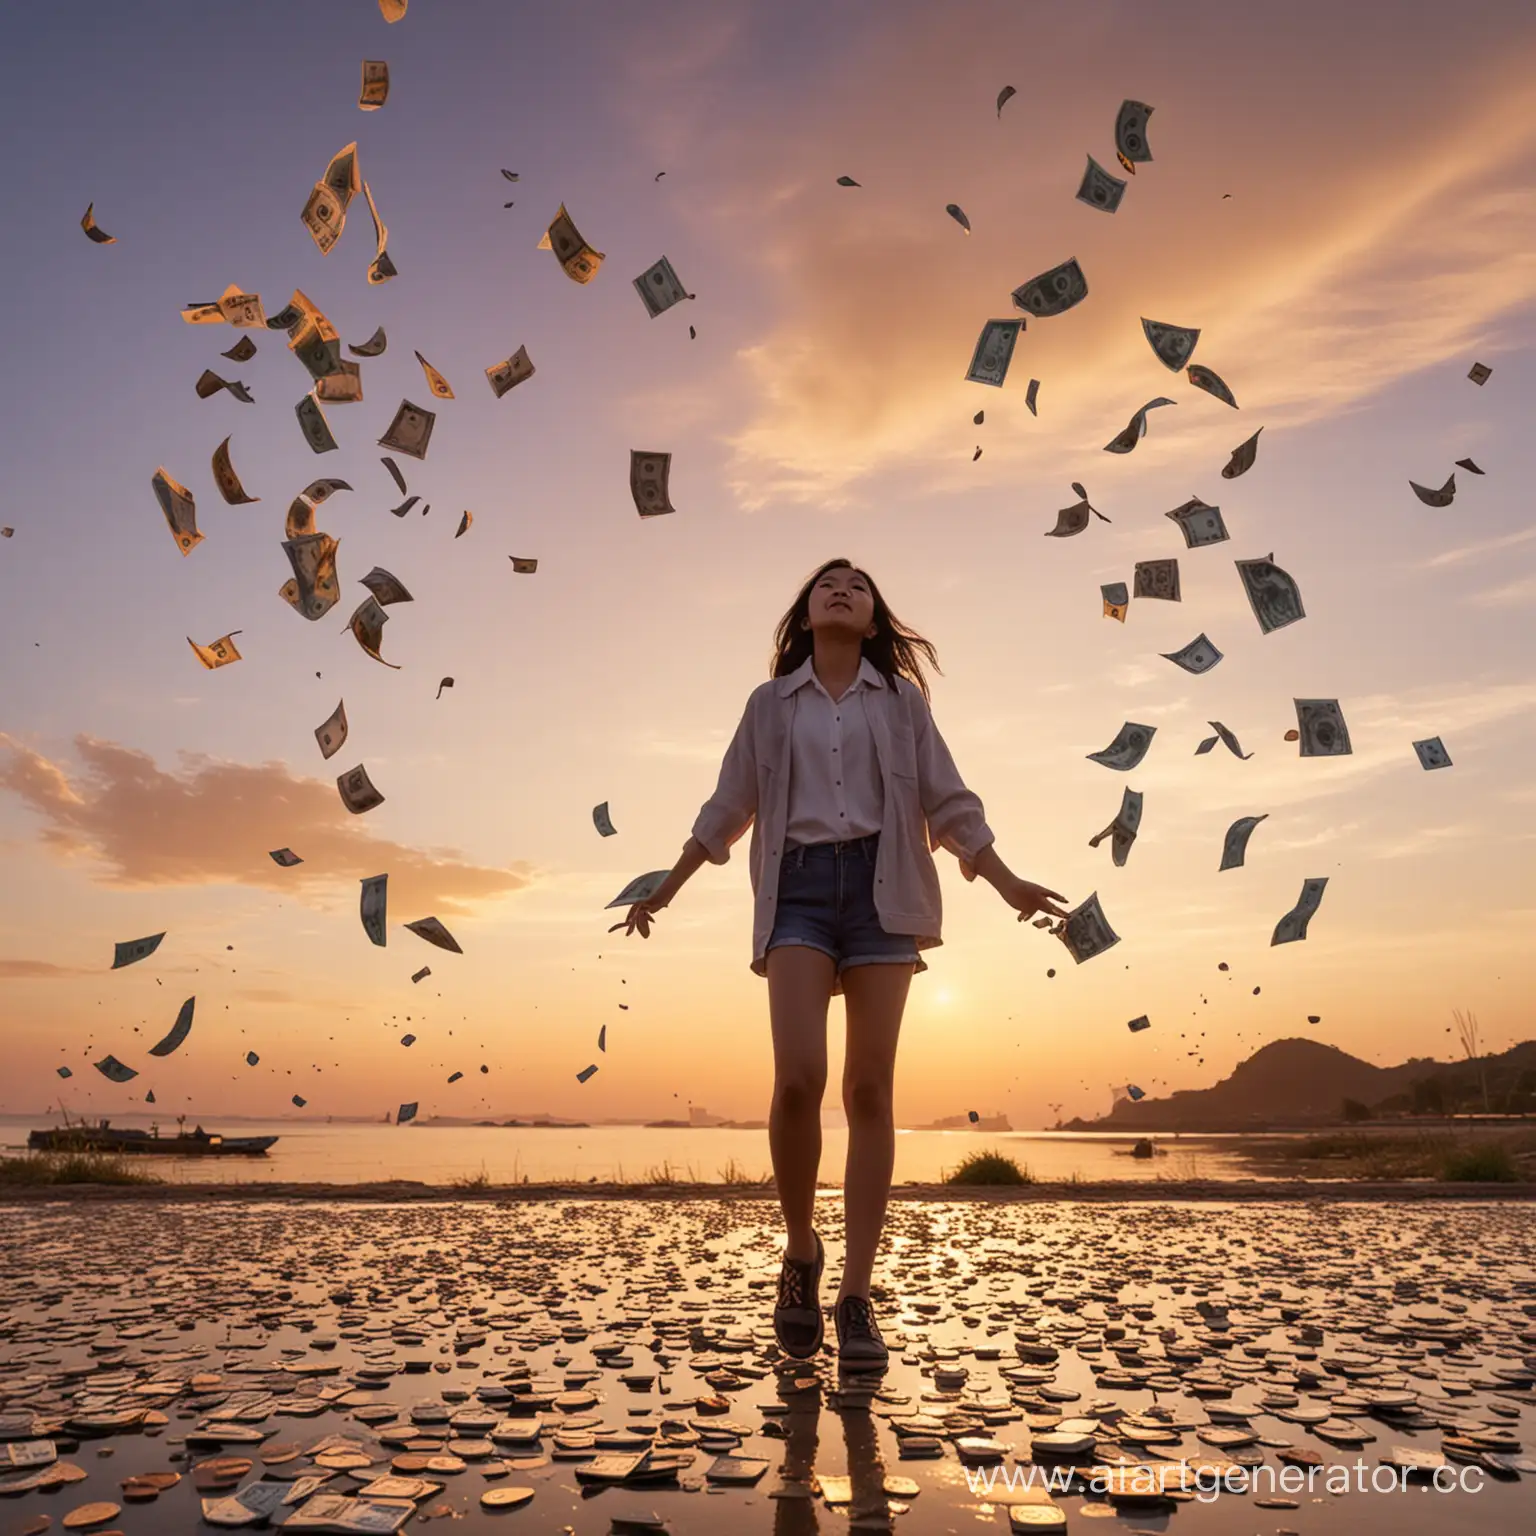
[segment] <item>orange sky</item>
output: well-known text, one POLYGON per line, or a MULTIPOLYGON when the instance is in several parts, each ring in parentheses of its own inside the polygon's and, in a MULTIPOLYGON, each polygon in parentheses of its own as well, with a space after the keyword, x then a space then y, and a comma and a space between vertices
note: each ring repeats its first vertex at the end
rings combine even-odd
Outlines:
MULTIPOLYGON (((1046 50, 1032 6, 908 3, 838 13, 712 3, 529 36, 491 4, 384 27, 369 5, 327 15, 299 75, 225 111, 132 116, 173 63, 211 93, 232 22, 209 22, 191 60, 171 57, 186 29, 116 17, 93 48, 141 50, 7 188, 39 214, 11 243, 10 334, 37 366, 4 384, 9 540, 1 544, 0 1003, 8 1049, 0 1110, 140 1106, 278 1114, 298 1090, 317 1112, 544 1110, 563 1115, 765 1114, 771 1082, 765 983, 751 975, 746 848, 696 876, 645 943, 608 936, 604 905, 630 877, 676 858, 797 583, 834 553, 866 565, 899 615, 939 647, 933 711, 1012 868, 1079 899, 1096 889, 1123 943, 1083 968, 940 853, 946 938, 914 985, 897 1072, 901 1120, 1004 1107, 1019 1127, 1107 1109, 1111 1082, 1163 1090, 1212 1082, 1264 1040, 1305 1032, 1378 1062, 1451 1051, 1451 1008, 1474 1008, 1494 1047, 1529 1035, 1536 678, 1526 607, 1536 592, 1530 513, 1536 18, 1514 3, 1380 21, 1340 6, 1090 5, 1055 16, 1046 50), (176 309, 234 281, 262 291, 270 314, 301 285, 353 341, 389 329, 363 405, 329 412, 343 451, 315 461, 290 419, 307 379, 272 332, 243 369, 258 405, 195 398, 189 383, 236 335, 181 325, 176 309), (282 509, 316 473, 352 481, 319 518, 342 542, 343 603, 311 627, 280 603, 282 509), (402 276, 370 289, 367 214, 321 259, 296 214, 330 153, 355 137, 402 276), (1089 277, 1086 303, 1028 326, 1000 392, 963 380, 977 333, 1019 282, 1073 255, 1089 277), (400 461, 436 515, 398 520, 374 443, 402 396, 425 400, 416 347, 454 383, 426 463, 400 461), (1112 218, 1074 201, 1086 153, 1114 167, 1114 110, 1127 94, 1152 103, 1151 149, 1112 218), (209 164, 253 160, 166 248, 157 215, 195 119, 209 164), (1307 619, 1262 636, 1230 563, 1270 553, 1300 583, 1307 619), (417 601, 392 609, 381 669, 339 632, 373 563, 404 578, 417 601), (1140 316, 1203 328, 1196 357, 1230 382, 1236 413, 1164 370, 1141 337, 1140 316), (1295 697, 1339 697, 1355 743, 1350 759, 1303 760, 1283 740, 1295 697), (1184 599, 1102 619, 1097 587, 1156 555, 1180 557, 1184 599), (580 288, 534 242, 562 200, 608 261, 580 288), (675 517, 639 521, 625 482, 630 447, 670 449, 675 517), (148 487, 161 462, 196 490, 205 545, 180 557, 148 487), (1142 832, 1125 869, 1089 847, 1129 784, 1147 796, 1142 832), (1223 506, 1231 543, 1190 552, 1161 513, 1196 494, 1223 506), (650 321, 629 282, 665 250, 697 300, 650 321), (1148 760, 1127 778, 1086 760, 1129 718, 1160 728, 1148 760), (1272 926, 1313 874, 1331 881, 1306 943, 1270 949, 1272 926), (359 878, 390 872, 389 947, 369 945, 356 916, 359 878), (203 466, 224 433, 257 506, 225 508, 203 466), (1112 523, 1042 544, 1077 478, 1112 523), (359 819, 340 808, 333 775, 363 761, 387 802, 359 819), (392 100, 366 119, 354 107, 358 57, 391 59, 392 100), (476 377, 523 342, 540 372, 501 402, 476 377), (1441 512, 1411 496, 1469 454, 1485 469, 1441 512), (1266 811, 1243 869, 1216 873, 1226 825, 1266 811), (185 646, 237 628, 245 661, 205 674, 185 646), (1192 678, 1160 658, 1205 630, 1227 659, 1192 678), (146 1056, 189 993, 199 998, 192 1039, 167 1061, 146 1056), (1171 395, 1132 455, 1101 452, 1141 403, 1171 395), (353 737, 328 765, 311 734, 342 696, 353 737), (1230 724, 1254 758, 1192 755, 1211 718, 1230 724), (167 929, 152 960, 111 973, 112 942, 167 929), (399 925, 435 913, 465 954, 435 951, 399 925), (1224 482, 1229 451, 1262 425, 1256 468, 1224 482), (1455 766, 1423 773, 1409 743, 1438 733, 1455 766), (74 226, 88 198, 120 244, 93 247, 74 226), (90 1069, 106 1050, 146 1071, 123 1088, 90 1069), (589 813, 605 799, 620 835, 600 840, 589 813), (537 576, 512 576, 509 553, 539 557, 537 576)), ((19 54, 35 96, 71 77, 67 38, 43 18, 19 54)))

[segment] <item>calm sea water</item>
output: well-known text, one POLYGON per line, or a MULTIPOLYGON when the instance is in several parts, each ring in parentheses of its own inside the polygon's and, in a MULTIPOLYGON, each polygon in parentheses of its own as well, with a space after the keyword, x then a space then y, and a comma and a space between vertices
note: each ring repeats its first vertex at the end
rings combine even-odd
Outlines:
MULTIPOLYGON (((439 1185, 484 1171, 492 1183, 574 1181, 639 1181, 668 1167, 679 1180, 720 1181, 731 1164, 752 1178, 769 1174, 771 1161, 766 1130, 612 1127, 551 1129, 330 1124, 294 1121, 220 1123, 211 1118, 204 1127, 234 1136, 277 1135, 280 1139, 266 1157, 147 1158, 162 1177, 190 1182, 257 1181, 354 1183, 401 1178, 439 1185)), ((1232 1179, 1253 1175, 1236 1148, 1241 1138, 1216 1136, 1153 1137, 1166 1154, 1145 1162, 1128 1156, 1134 1137, 1052 1132, 897 1131, 893 1182, 938 1182, 971 1152, 995 1150, 1011 1157, 1039 1180, 1232 1179)), ((847 1149, 847 1129, 824 1129, 820 1181, 841 1186, 847 1149)), ((60 1120, 9 1115, 0 1117, 0 1154, 24 1147, 28 1129, 60 1120)), ((148 1128, 149 1117, 124 1116, 113 1123, 148 1128)), ((174 1132, 174 1122, 160 1121, 162 1133, 174 1132)))

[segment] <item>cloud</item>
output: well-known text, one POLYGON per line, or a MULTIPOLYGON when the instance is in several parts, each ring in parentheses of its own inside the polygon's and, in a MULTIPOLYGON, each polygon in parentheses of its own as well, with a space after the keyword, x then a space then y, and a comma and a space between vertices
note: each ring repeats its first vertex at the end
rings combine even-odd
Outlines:
POLYGON ((83 967, 58 965, 50 962, 22 959, 0 959, 0 979, 11 980, 37 979, 44 980, 62 979, 97 973, 83 967))
POLYGON ((1536 598, 1536 573, 1528 576, 1471 594, 1469 601, 1484 607, 1503 607, 1519 605, 1536 598))
POLYGON ((0 732, 0 789, 10 789, 42 818, 41 841, 60 861, 94 860, 100 883, 119 889, 230 884, 305 896, 387 869, 392 909, 444 916, 467 914, 477 904, 530 886, 534 871, 524 862, 502 870, 473 864, 453 850, 420 850, 375 837, 343 809, 333 783, 294 776, 281 761, 248 766, 183 752, 184 771, 168 773, 144 753, 81 733, 74 740, 83 768, 76 778, 43 756, 0 732), (290 845, 306 862, 281 870, 269 857, 270 850, 290 845))
POLYGON ((1505 535, 1440 552, 1419 563, 1419 569, 1435 569, 1476 559, 1524 544, 1536 538, 1536 527, 1527 527, 1505 535))

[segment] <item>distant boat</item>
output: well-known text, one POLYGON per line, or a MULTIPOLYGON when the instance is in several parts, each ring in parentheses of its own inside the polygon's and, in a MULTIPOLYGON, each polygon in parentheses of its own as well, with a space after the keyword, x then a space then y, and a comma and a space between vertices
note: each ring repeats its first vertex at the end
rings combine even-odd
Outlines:
POLYGON ((78 1122, 61 1127, 30 1131, 27 1146, 33 1150, 57 1152, 97 1151, 185 1156, 210 1156, 229 1155, 262 1156, 280 1138, 276 1136, 230 1137, 204 1131, 200 1124, 193 1132, 179 1131, 175 1136, 165 1136, 141 1130, 111 1127, 109 1122, 104 1119, 93 1126, 78 1122))

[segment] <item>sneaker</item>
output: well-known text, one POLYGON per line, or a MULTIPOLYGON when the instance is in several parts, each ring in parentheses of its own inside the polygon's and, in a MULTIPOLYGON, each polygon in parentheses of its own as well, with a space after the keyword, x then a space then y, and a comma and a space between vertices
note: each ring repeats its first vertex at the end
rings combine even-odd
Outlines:
POLYGON ((824 1266, 825 1254, 819 1234, 814 1234, 816 1242, 816 1257, 814 1261, 791 1260, 786 1253, 782 1263, 777 1301, 773 1315, 774 1332, 779 1344, 788 1355, 801 1359, 810 1358, 821 1348, 824 1338, 824 1321, 818 1298, 818 1289, 824 1266))
POLYGON ((840 1362, 851 1368, 884 1368, 888 1363, 888 1351, 875 1320, 869 1299, 851 1294, 836 1305, 835 1316, 840 1362))

